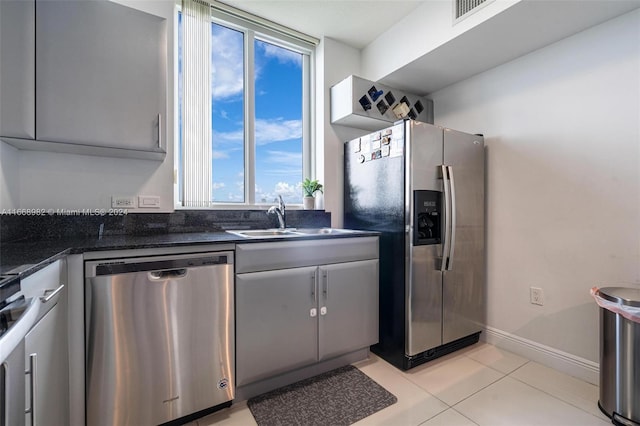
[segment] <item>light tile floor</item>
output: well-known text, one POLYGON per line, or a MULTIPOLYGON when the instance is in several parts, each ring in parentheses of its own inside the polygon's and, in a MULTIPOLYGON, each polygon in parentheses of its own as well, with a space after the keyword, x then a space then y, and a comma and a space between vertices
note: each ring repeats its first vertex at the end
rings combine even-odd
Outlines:
MULTIPOLYGON (((354 365, 397 397, 398 402, 356 423, 356 425, 391 425, 395 426, 414 425, 433 426, 558 425, 566 426, 607 425, 611 422, 597 407, 598 387, 482 342, 405 372, 397 369, 373 354, 369 358, 354 365)), ((194 426, 226 425, 233 426, 248 426, 256 424, 245 402, 239 402, 229 408, 200 419, 189 425, 194 426)))

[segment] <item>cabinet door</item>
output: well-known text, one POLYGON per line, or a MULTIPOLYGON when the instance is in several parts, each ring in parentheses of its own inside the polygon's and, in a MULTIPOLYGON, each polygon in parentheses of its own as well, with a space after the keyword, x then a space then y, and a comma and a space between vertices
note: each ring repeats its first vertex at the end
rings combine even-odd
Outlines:
POLYGON ((367 347, 378 342, 378 260, 361 261, 321 266, 319 270, 319 295, 320 299, 319 324, 319 359, 323 360, 355 350, 367 347))
POLYGON ((1 0, 0 5, 0 136, 35 139, 35 2, 31 0, 1 0))
POLYGON ((316 362, 318 346, 317 317, 311 311, 317 308, 317 267, 305 267, 301 268, 239 274, 236 275, 236 382, 239 386, 295 369, 316 362))
POLYGON ((37 1, 36 14, 36 136, 37 140, 148 151, 160 151, 162 121, 165 111, 166 40, 166 21, 162 18, 105 0, 85 1, 51 1, 37 1))
POLYGON ((26 415, 26 425, 69 425, 68 351, 66 325, 66 313, 63 307, 66 296, 60 295, 60 302, 45 314, 25 337, 25 358, 27 369, 33 373, 26 376, 26 406, 31 412, 26 415), (35 390, 31 397, 31 386, 35 390))

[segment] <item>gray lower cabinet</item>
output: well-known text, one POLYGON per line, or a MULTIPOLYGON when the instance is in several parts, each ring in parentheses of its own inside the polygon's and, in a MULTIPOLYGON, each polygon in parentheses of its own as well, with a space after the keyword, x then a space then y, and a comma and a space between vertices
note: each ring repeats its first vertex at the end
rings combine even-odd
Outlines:
POLYGON ((162 160, 166 151, 164 119, 166 114, 166 78, 167 52, 166 19, 106 0, 82 1, 54 0, 2 0, 0 4, 0 36, 0 88, 2 92, 0 103, 0 138, 21 149, 25 149, 162 160))
POLYGON ((236 382, 239 387, 370 346, 378 342, 378 237, 352 239, 244 244, 237 245, 236 304, 236 382), (338 263, 322 264, 323 259, 338 263), (349 262, 338 262, 339 258, 347 258, 349 262), (253 269, 265 269, 251 272, 242 272, 253 269), (315 258, 316 265, 308 265, 315 258), (251 262, 261 258, 261 262, 251 262))
POLYGON ((321 266, 319 270, 320 279, 319 284, 320 289, 319 296, 320 305, 319 318, 319 361, 378 343, 378 260, 363 261, 321 266))
POLYGON ((240 274, 236 278, 236 384, 240 386, 312 363, 317 360, 318 348, 318 336, 317 315, 312 316, 311 311, 318 304, 314 300, 313 289, 315 285, 316 267, 301 268, 240 274))
POLYGON ((60 425, 69 424, 68 354, 66 334, 66 322, 63 317, 67 314, 57 305, 46 313, 25 337, 26 366, 28 371, 26 387, 27 391, 27 420, 27 425, 60 425))
POLYGON ((67 319, 67 287, 60 282, 66 282, 66 270, 62 262, 58 261, 24 279, 21 284, 26 297, 36 298, 39 305, 39 318, 36 323, 25 336, 25 357, 26 373, 25 377, 26 401, 25 406, 27 411, 25 417, 25 425, 69 425, 69 361, 67 319))

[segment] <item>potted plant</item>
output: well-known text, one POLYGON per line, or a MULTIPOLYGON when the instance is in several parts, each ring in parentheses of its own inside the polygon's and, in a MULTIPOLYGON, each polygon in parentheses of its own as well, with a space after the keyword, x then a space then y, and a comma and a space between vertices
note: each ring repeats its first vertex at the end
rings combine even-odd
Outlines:
POLYGON ((319 191, 319 192, 323 193, 323 185, 318 182, 318 180, 310 180, 309 178, 305 178, 305 179, 302 183, 302 187, 304 192, 304 196, 303 201, 304 205, 304 209, 309 210, 314 209, 315 205, 315 193, 319 191))

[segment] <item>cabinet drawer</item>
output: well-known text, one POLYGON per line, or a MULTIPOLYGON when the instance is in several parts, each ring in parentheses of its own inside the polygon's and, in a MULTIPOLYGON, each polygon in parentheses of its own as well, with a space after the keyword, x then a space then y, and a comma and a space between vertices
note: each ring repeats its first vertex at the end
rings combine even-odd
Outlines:
POLYGON ((361 237, 357 238, 333 239, 294 241, 241 244, 236 245, 237 256, 236 263, 236 272, 241 273, 299 267, 374 259, 379 258, 379 250, 378 237, 361 237))

